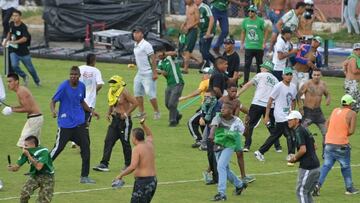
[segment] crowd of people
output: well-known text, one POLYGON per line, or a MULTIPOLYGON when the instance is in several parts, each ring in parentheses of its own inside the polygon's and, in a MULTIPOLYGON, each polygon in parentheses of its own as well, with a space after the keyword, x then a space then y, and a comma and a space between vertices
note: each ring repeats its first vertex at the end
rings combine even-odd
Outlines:
MULTIPOLYGON (((186 19, 180 28, 187 38, 182 54, 184 59, 183 70, 176 59, 178 52, 168 51, 163 48, 155 50, 145 38, 145 30, 141 27, 135 27, 132 32, 135 43, 134 52, 137 70, 134 80, 133 95, 126 87, 126 82, 120 75, 113 75, 108 81, 108 109, 106 118, 110 121, 105 139, 102 159, 99 164, 93 167, 93 171, 106 172, 110 170, 109 163, 113 147, 117 140, 121 141, 124 158, 124 166, 116 179, 120 185, 124 176, 134 172, 135 179, 131 202, 151 202, 157 187, 157 175, 155 167, 154 135, 144 121, 148 116, 144 107, 145 98, 148 98, 153 110, 153 119, 157 121, 161 117, 157 96, 157 81, 160 75, 164 76, 166 83, 164 103, 169 112, 168 122, 170 127, 177 127, 183 117, 178 108, 179 102, 195 97, 202 98, 198 109, 187 122, 190 134, 194 139, 193 148, 199 148, 207 151, 208 168, 203 174, 206 185, 217 184, 217 191, 211 200, 222 201, 227 199, 226 191, 228 179, 234 186, 234 195, 240 195, 256 177, 246 176, 244 155, 250 152, 255 128, 262 120, 268 129, 269 135, 260 148, 253 151, 256 159, 265 162, 265 153, 274 145, 277 152, 283 152, 279 140, 283 134, 286 138, 287 148, 286 165, 290 167, 299 162, 299 173, 296 190, 299 202, 313 202, 312 195, 319 195, 327 175, 336 161, 340 162, 342 174, 345 180, 345 194, 356 194, 360 191, 354 187, 351 174, 349 136, 355 133, 357 112, 360 108, 360 96, 358 85, 360 78, 360 43, 354 43, 353 52, 344 62, 345 88, 340 107, 335 108, 327 121, 321 109, 323 95, 327 106, 331 101, 330 92, 325 82, 321 78, 321 55, 317 49, 324 42, 321 37, 303 31, 301 25, 307 30, 312 28, 307 25, 309 19, 312 23, 316 14, 311 14, 310 18, 304 16, 309 7, 314 6, 312 1, 299 1, 294 8, 286 11, 286 1, 271 1, 273 22, 271 40, 270 60, 264 59, 264 51, 270 33, 262 18, 258 14, 258 7, 250 4, 247 10, 248 17, 242 21, 241 46, 245 53, 245 63, 244 72, 240 71, 240 56, 235 50, 235 40, 228 36, 228 21, 227 10, 230 0, 213 0, 209 6, 200 0, 185 0, 186 8, 186 19), (201 80, 198 88, 188 95, 181 95, 187 79, 184 74, 189 74, 189 61, 192 57, 192 52, 198 40, 202 57, 201 80), (322 147, 322 157, 324 161, 321 167, 316 152, 315 139, 307 127, 314 123, 319 127, 323 138, 322 147), (240 101, 242 94, 253 86, 255 87, 255 93, 249 108, 240 101), (233 153, 236 153, 241 178, 236 177, 229 164, 233 153), (218 21, 221 31, 215 45, 210 49, 218 21), (250 67, 255 56, 256 60, 256 75, 250 79, 250 67), (296 48, 291 41, 294 35, 302 42, 296 48), (133 128, 132 118, 138 118, 141 128, 133 128), (240 120, 240 112, 246 115, 244 120, 240 120), (238 81, 244 76, 243 82, 238 81)), ((12 14, 13 21, 3 45, 13 46, 10 51, 12 70, 7 76, 8 89, 15 92, 20 104, 16 106, 9 106, 4 103, 5 95, 4 88, 0 84, 0 99, 5 106, 1 112, 5 115, 10 115, 14 112, 27 114, 27 120, 16 146, 22 148, 21 158, 14 164, 9 164, 9 171, 16 171, 27 162, 31 164, 29 178, 23 187, 20 198, 22 202, 27 202, 34 190, 40 187, 39 202, 51 202, 54 189, 54 170, 53 163, 69 141, 73 141, 75 147, 79 147, 82 161, 80 179, 81 184, 93 184, 97 182, 90 177, 90 138, 89 126, 93 117, 99 119, 99 114, 95 111, 96 97, 104 84, 100 70, 96 66, 96 56, 90 53, 86 59, 86 65, 70 67, 69 78, 61 83, 51 98, 50 107, 53 117, 57 119, 58 131, 53 149, 49 150, 41 146, 41 130, 44 118, 41 110, 27 86, 27 77, 18 67, 18 61, 22 60, 25 65, 31 60, 26 44, 30 42, 30 35, 21 20, 21 12, 14 10, 12 14), (24 78, 24 85, 20 85, 20 77, 24 78)), ((27 67, 37 86, 41 86, 39 78, 31 65, 27 67)))

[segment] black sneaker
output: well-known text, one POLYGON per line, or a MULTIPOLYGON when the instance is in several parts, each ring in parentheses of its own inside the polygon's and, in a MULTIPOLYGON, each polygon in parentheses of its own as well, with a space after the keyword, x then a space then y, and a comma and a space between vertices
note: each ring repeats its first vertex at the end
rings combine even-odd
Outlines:
POLYGON ((320 187, 317 183, 317 186, 316 184, 312 193, 312 196, 320 196, 320 187))
POLYGON ((359 190, 352 186, 352 187, 346 189, 346 190, 345 194, 348 195, 358 194, 359 192, 359 190))
POLYGON ((100 163, 102 164, 96 165, 98 166, 93 167, 93 170, 102 172, 106 172, 110 171, 108 167, 109 166, 105 166, 107 165, 100 163))
POLYGON ((227 199, 225 195, 220 193, 216 194, 212 200, 213 201, 226 201, 227 199))
POLYGON ((242 191, 247 188, 247 183, 242 183, 244 184, 240 187, 236 187, 234 193, 236 195, 241 195, 242 191))
POLYGON ((177 123, 179 123, 182 118, 182 114, 178 114, 177 117, 177 123))

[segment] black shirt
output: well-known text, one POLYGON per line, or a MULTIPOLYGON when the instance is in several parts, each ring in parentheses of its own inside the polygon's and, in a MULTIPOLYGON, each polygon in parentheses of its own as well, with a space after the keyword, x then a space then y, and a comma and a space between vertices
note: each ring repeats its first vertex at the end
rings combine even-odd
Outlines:
MULTIPOLYGON (((220 70, 215 69, 214 73, 211 75, 209 83, 209 88, 210 90, 214 90, 214 87, 216 87, 220 89, 222 94, 227 87, 227 82, 229 78, 226 74, 219 71, 220 70)), ((221 98, 217 96, 217 99, 221 98)))
POLYGON ((234 74, 234 72, 239 72, 240 70, 240 58, 237 52, 235 51, 230 55, 228 55, 224 52, 223 56, 227 59, 228 64, 227 73, 228 71, 227 76, 230 78, 232 78, 234 74))
POLYGON ((9 51, 11 52, 15 52, 17 55, 22 56, 29 55, 29 51, 28 46, 30 46, 30 43, 31 37, 28 31, 27 26, 23 23, 22 22, 19 26, 15 26, 14 22, 10 22, 10 40, 18 40, 22 38, 22 37, 26 37, 27 39, 28 40, 24 43, 18 44, 17 48, 10 45, 9 47, 9 51))
POLYGON ((311 133, 304 127, 300 125, 295 129, 295 132, 297 148, 299 151, 300 146, 305 145, 306 145, 306 153, 299 159, 300 165, 299 167, 306 170, 311 170, 319 167, 320 165, 315 149, 314 145, 315 141, 311 133))

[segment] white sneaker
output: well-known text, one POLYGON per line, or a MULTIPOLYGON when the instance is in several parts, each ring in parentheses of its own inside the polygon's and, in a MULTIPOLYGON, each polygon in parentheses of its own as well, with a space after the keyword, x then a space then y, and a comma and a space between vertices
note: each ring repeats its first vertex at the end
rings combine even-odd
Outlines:
POLYGON ((293 154, 288 154, 286 158, 286 161, 290 161, 292 157, 296 156, 293 154))
POLYGON ((3 187, 3 183, 0 179, 0 191, 3 187))
POLYGON ((263 154, 261 154, 258 150, 254 152, 254 154, 257 160, 261 161, 265 161, 265 158, 263 154))
POLYGON ((243 148, 243 152, 249 152, 249 149, 245 147, 243 148))
POLYGON ((159 120, 161 115, 160 112, 154 112, 153 120, 154 119, 155 120, 159 120))

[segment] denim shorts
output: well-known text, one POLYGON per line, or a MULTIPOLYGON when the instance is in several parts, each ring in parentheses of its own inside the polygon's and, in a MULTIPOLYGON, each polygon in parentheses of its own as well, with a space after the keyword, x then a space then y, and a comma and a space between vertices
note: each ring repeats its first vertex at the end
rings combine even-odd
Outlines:
POLYGON ((152 73, 145 74, 141 74, 137 73, 134 79, 134 96, 137 97, 141 96, 145 96, 145 93, 149 98, 150 99, 155 99, 156 97, 156 80, 153 80, 152 77, 152 73))
POLYGON ((272 23, 272 32, 275 33, 279 33, 278 28, 277 30, 276 24, 281 18, 284 14, 284 11, 280 11, 279 14, 276 14, 274 10, 270 10, 268 13, 268 17, 272 23))

